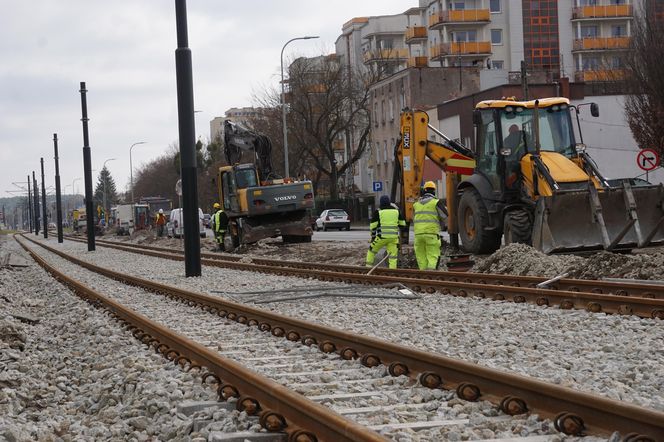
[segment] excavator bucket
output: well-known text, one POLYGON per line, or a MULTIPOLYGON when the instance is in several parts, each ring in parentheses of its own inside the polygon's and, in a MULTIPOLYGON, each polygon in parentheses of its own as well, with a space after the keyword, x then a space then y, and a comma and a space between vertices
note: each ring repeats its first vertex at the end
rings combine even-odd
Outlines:
POLYGON ((625 179, 619 187, 597 189, 590 184, 587 190, 559 191, 552 196, 538 198, 533 225, 533 246, 545 253, 568 252, 588 250, 611 250, 638 248, 654 245, 664 244, 664 188, 663 184, 633 187, 625 179))

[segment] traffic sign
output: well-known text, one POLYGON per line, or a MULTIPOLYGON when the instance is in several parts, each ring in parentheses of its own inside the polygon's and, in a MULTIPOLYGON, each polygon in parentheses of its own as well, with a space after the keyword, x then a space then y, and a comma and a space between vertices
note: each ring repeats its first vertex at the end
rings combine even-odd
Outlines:
POLYGON ((383 189, 383 185, 382 181, 374 181, 373 184, 373 191, 376 192, 381 192, 383 189))
POLYGON ((655 169, 660 165, 660 159, 658 153, 652 149, 647 148, 641 150, 637 155, 637 163, 638 167, 647 172, 655 169))

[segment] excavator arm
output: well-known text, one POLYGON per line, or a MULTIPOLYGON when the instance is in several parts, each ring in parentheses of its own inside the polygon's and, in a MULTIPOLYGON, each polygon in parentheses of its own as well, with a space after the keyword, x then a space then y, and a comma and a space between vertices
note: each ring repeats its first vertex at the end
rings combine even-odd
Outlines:
POLYGON ((420 191, 423 181, 425 160, 428 158, 446 172, 446 199, 449 216, 448 221, 448 230, 451 235, 457 235, 456 214, 457 185, 462 180, 472 174, 475 167, 475 160, 472 152, 459 143, 449 138, 429 124, 429 116, 423 111, 406 109, 401 113, 400 122, 400 138, 395 148, 395 161, 393 185, 391 195, 393 201, 398 201, 407 223, 413 222, 413 204, 420 196, 420 191), (443 144, 428 139, 428 130, 432 130, 443 139, 443 144), (397 196, 397 183, 401 188, 397 196))
POLYGON ((224 151, 227 162, 231 165, 242 163, 243 153, 247 152, 251 153, 251 161, 255 164, 260 180, 265 181, 275 178, 272 163, 271 156, 272 144, 268 137, 257 133, 237 123, 227 120, 224 123, 224 151))

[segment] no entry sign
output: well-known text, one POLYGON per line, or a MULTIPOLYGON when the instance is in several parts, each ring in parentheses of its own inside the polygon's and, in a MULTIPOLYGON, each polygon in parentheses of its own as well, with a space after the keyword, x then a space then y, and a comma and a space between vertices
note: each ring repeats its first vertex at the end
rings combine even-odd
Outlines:
POLYGON ((637 156, 637 163, 638 167, 647 172, 653 170, 659 166, 660 160, 658 153, 652 149, 647 148, 640 151, 637 156))

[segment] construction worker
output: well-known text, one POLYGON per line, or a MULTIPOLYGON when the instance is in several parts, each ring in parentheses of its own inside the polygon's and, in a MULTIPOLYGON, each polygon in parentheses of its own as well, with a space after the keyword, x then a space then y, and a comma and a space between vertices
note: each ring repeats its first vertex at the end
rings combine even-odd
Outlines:
POLYGON ((213 205, 214 212, 211 219, 212 229, 220 250, 224 251, 224 237, 228 227, 228 218, 222 208, 220 204, 215 202, 213 205))
POLYGON ((429 181, 425 183, 422 197, 413 204, 414 213, 413 220, 415 241, 414 239, 414 249, 419 270, 436 270, 440 256, 441 242, 439 235, 441 231, 446 230, 446 226, 447 212, 443 202, 435 197, 436 189, 435 182, 429 181))
POLYGON ((399 210, 393 207, 391 204, 389 196, 383 195, 380 199, 380 205, 378 210, 374 211, 370 224, 372 238, 366 259, 366 266, 373 267, 376 255, 384 246, 388 255, 388 265, 390 269, 397 269, 399 238, 399 230, 401 227, 405 228, 405 221, 399 210))
POLYGON ((163 209, 159 209, 155 219, 155 223, 157 227, 157 236, 159 237, 163 237, 165 224, 166 224, 166 218, 164 214, 163 209))

